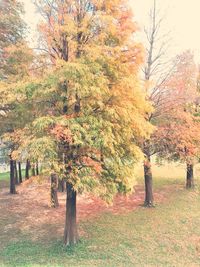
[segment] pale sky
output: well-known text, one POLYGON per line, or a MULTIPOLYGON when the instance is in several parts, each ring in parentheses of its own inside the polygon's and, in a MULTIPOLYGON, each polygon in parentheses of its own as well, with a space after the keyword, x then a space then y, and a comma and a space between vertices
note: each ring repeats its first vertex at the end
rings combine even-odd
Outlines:
MULTIPOLYGON (((190 49, 195 53, 196 59, 200 64, 200 29, 199 31, 200 23, 200 0, 157 0, 159 6, 162 11, 166 13, 166 18, 164 27, 166 31, 171 31, 171 42, 172 50, 174 55, 183 51, 183 50, 190 49)), ((135 19, 138 23, 141 29, 141 31, 148 20, 148 14, 149 10, 152 5, 152 0, 129 0, 133 9, 135 15, 135 19)), ((32 32, 36 31, 36 26, 38 21, 38 17, 35 12, 34 5, 32 4, 32 0, 22 0, 25 5, 26 16, 25 17, 28 24, 32 32)), ((33 34, 32 41, 37 37, 33 34)))

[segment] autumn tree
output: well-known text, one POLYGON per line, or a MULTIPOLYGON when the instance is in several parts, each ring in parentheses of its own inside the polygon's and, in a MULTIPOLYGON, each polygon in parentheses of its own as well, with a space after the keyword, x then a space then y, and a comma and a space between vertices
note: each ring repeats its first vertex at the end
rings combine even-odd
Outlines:
POLYGON ((170 86, 166 86, 166 84, 172 74, 175 70, 175 63, 168 56, 170 39, 169 38, 169 33, 165 31, 163 27, 165 18, 162 14, 162 11, 159 9, 157 0, 153 0, 153 4, 149 16, 149 23, 147 27, 145 27, 144 31, 146 39, 145 45, 146 51, 146 60, 143 68, 144 78, 144 82, 146 89, 146 99, 152 103, 154 109, 146 115, 146 120, 155 126, 157 130, 149 138, 142 141, 142 147, 145 159, 144 164, 145 197, 144 206, 149 207, 154 206, 153 189, 153 177, 151 163, 152 156, 159 152, 159 140, 157 134, 159 131, 160 123, 171 108, 177 105, 179 101, 180 94, 177 94, 170 86))
MULTIPOLYGON (((22 4, 18 1, 12 0, 2 0, 0 3, 0 83, 1 95, 0 108, 1 134, 8 132, 12 132, 11 121, 6 120, 7 115, 13 108, 13 100, 14 98, 11 91, 9 91, 7 86, 9 82, 11 82, 12 78, 18 76, 18 74, 24 71, 24 60, 28 61, 27 60, 27 54, 24 50, 25 46, 24 39, 24 35, 25 25, 23 21, 21 16, 23 12, 22 4), (22 55, 26 54, 26 56, 22 55)), ((11 175, 11 193, 16 193, 14 180, 16 180, 17 176, 17 171, 16 162, 12 158, 12 153, 10 153, 11 175)), ((8 146, 12 152, 13 146, 9 141, 8 146)))
MULTIPOLYGON (((11 178, 17 180, 18 173, 17 170, 17 165, 16 161, 21 159, 14 156, 13 152, 19 145, 19 138, 17 130, 21 127, 23 128, 30 119, 33 118, 34 114, 32 109, 33 105, 29 100, 29 92, 23 95, 19 93, 15 90, 30 74, 32 66, 33 58, 34 58, 32 50, 28 47, 26 43, 24 43, 13 45, 5 49, 6 59, 6 64, 4 68, 4 73, 6 78, 0 82, 1 94, 2 97, 0 102, 0 106, 1 114, 0 113, 1 128, 0 133, 3 139, 2 140, 7 144, 11 151, 10 156, 14 162, 14 171, 15 177, 11 178)), ((21 171, 21 166, 19 162, 19 175, 20 181, 22 180, 21 171)))
POLYGON ((194 188, 194 164, 198 161, 200 150, 200 136, 198 131, 200 124, 199 120, 194 116, 188 112, 184 111, 177 110, 172 113, 169 119, 160 129, 160 136, 163 140, 161 144, 162 148, 162 152, 160 156, 168 160, 180 161, 186 164, 186 188, 194 188))
POLYGON ((0 70, 0 79, 4 79, 8 76, 4 69, 6 67, 7 63, 7 54, 6 50, 15 45, 19 43, 23 40, 25 25, 21 17, 21 16, 23 12, 23 7, 20 1, 12 0, 1 0, 0 3, 0 61, 1 65, 0 70))
POLYGON ((165 86, 171 89, 171 100, 174 104, 174 106, 170 106, 170 109, 161 123, 159 129, 159 133, 157 130, 157 137, 160 142, 160 151, 159 153, 162 157, 173 160, 178 160, 186 164, 186 188, 192 188, 194 185, 193 168, 199 157, 200 149, 200 137, 199 133, 200 121, 198 115, 198 101, 199 97, 197 87, 197 68, 195 63, 193 54, 189 51, 186 51, 176 57, 174 61, 175 63, 175 69, 166 82, 165 86))
POLYGON ((37 6, 43 17, 40 29, 43 48, 49 57, 51 64, 44 75, 39 78, 30 80, 18 88, 18 93, 31 92, 32 102, 37 104, 35 108, 37 115, 34 120, 29 122, 21 133, 22 143, 16 153, 26 153, 34 159, 39 159, 43 162, 48 174, 57 173, 60 177, 65 179, 67 188, 66 215, 64 241, 66 245, 76 244, 78 240, 78 234, 76 220, 76 202, 77 194, 83 192, 92 192, 110 202, 117 192, 127 193, 131 191, 135 182, 133 171, 136 161, 140 158, 141 152, 137 144, 140 138, 147 137, 151 130, 150 124, 145 120, 145 114, 149 112, 151 108, 145 99, 138 77, 138 72, 143 57, 142 48, 134 41, 133 36, 137 29, 136 25, 132 22, 132 13, 124 0, 111 1, 57 1, 36 1, 37 6))

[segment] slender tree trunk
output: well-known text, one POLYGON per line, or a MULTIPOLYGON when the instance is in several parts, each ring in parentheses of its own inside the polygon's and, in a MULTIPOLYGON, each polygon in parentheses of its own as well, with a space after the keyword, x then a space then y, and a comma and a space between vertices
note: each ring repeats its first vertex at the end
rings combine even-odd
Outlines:
POLYGON ((186 188, 189 189, 193 188, 194 186, 194 177, 193 164, 189 163, 187 163, 187 169, 186 184, 186 188))
POLYGON ((60 192, 64 192, 65 190, 65 183, 64 179, 58 179, 58 191, 60 192))
POLYGON ((19 178, 19 183, 22 183, 22 175, 21 166, 21 162, 18 162, 18 166, 19 178))
POLYGON ((66 205, 66 217, 64 235, 64 244, 67 246, 73 245, 77 243, 78 241, 77 223, 76 220, 76 191, 74 191, 73 187, 70 183, 66 183, 67 194, 66 205))
POLYGON ((36 175, 38 176, 39 175, 39 171, 38 160, 36 163, 36 175))
POLYGON ((14 163, 14 159, 13 161, 10 157, 10 193, 12 194, 16 194, 15 181, 15 172, 14 163))
POLYGON ((17 164, 16 160, 14 160, 14 172, 15 180, 15 184, 18 185, 19 183, 18 175, 17 164))
POLYGON ((31 173, 32 171, 32 176, 36 176, 35 165, 36 164, 32 164, 31 173))
POLYGON ((152 174, 151 164, 150 157, 149 155, 146 155, 146 160, 144 162, 144 172, 145 188, 145 197, 144 206, 147 207, 153 207, 153 197, 152 174))
POLYGON ((30 162, 28 159, 26 162, 25 178, 28 179, 29 179, 29 172, 30 166, 30 162))
POLYGON ((58 198, 57 193, 57 175, 55 174, 51 174, 51 207, 56 208, 59 206, 58 198))

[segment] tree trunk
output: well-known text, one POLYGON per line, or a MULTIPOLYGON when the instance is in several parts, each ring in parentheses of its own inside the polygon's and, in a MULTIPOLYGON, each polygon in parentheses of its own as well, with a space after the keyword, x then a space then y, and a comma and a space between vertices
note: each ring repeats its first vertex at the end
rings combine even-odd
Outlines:
POLYGON ((74 191, 73 187, 70 183, 66 183, 67 194, 66 205, 66 217, 64 235, 64 244, 67 246, 73 245, 77 243, 78 241, 77 223, 76 220, 76 191, 74 191))
POLYGON ((51 203, 51 207, 56 208, 59 206, 58 198, 57 193, 57 175, 55 174, 51 174, 51 201, 50 199, 51 203))
POLYGON ((22 175, 21 166, 21 162, 18 162, 18 166, 19 178, 19 183, 22 183, 22 175))
POLYGON ((16 194, 15 181, 15 172, 14 163, 14 159, 13 161, 10 157, 10 193, 12 194, 16 194))
POLYGON ((36 175, 38 176, 39 175, 39 171, 38 160, 36 163, 36 175))
POLYGON ((65 184, 64 179, 58 179, 58 191, 60 192, 64 192, 65 190, 65 184))
POLYGON ((18 185, 19 183, 18 177, 17 164, 16 160, 14 160, 14 172, 15 180, 15 184, 18 185))
POLYGON ((35 164, 32 164, 31 173, 32 171, 32 176, 36 176, 35 168, 35 164))
POLYGON ((189 189, 193 188, 194 186, 194 177, 193 164, 189 163, 187 163, 187 169, 186 184, 186 188, 189 189))
POLYGON ((28 179, 29 179, 29 172, 30 166, 30 162, 28 159, 26 162, 25 178, 28 179))
POLYGON ((145 199, 144 206, 147 207, 153 207, 153 197, 152 180, 152 173, 150 157, 146 155, 146 160, 144 162, 144 172, 145 188, 145 199))

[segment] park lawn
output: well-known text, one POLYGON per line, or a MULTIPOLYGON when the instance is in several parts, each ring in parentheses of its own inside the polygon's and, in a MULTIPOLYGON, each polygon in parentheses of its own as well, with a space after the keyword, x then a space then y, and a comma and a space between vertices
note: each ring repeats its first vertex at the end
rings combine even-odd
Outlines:
MULTIPOLYGON (((0 173, 0 181, 9 181, 10 177, 10 172, 6 172, 4 173, 0 173)), ((25 170, 22 170, 22 176, 24 179, 25 174, 25 170)))
MULTIPOLYGON (((6 172, 4 173, 0 173, 0 189, 3 188, 8 187, 9 185, 10 176, 10 172, 6 172)), ((25 170, 22 170, 22 174, 23 180, 25 175, 25 170)))
POLYGON ((10 173, 8 172, 4 172, 6 173, 0 173, 0 181, 8 181, 10 177, 10 173))
MULTIPOLYGON (((167 167, 154 168, 155 176, 155 185, 160 191, 165 190, 166 186, 172 188, 168 193, 168 199, 158 205, 152 209, 147 209, 140 207, 135 211, 126 214, 116 215, 109 213, 104 213, 98 218, 89 219, 81 222, 79 226, 80 233, 84 233, 81 237, 80 243, 75 247, 65 249, 62 244, 61 236, 56 236, 52 229, 48 234, 55 237, 48 240, 41 236, 40 240, 34 241, 34 237, 19 231, 16 240, 8 242, 0 251, 0 267, 14 266, 19 267, 40 267, 89 266, 176 266, 200 266, 200 197, 198 185, 194 191, 186 191, 184 188, 184 181, 182 177, 184 170, 181 165, 180 170, 180 175, 167 167), (158 177, 163 173, 162 177, 158 177)), ((9 220, 13 220, 12 215, 9 220)))

